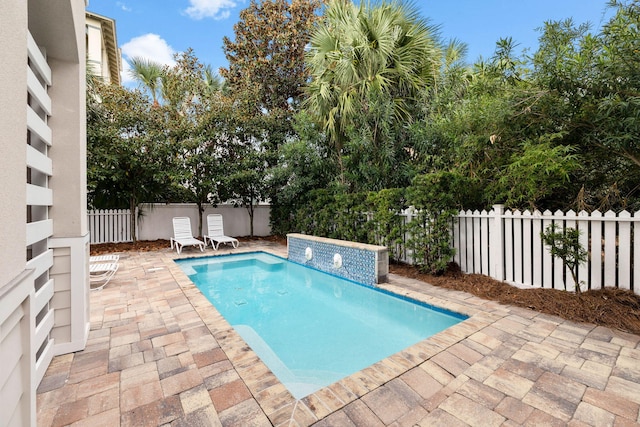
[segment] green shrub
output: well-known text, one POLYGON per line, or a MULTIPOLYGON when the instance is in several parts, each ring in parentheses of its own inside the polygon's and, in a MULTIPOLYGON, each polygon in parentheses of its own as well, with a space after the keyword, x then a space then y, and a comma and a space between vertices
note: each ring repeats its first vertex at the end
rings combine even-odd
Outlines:
POLYGON ((412 252, 413 262, 424 272, 432 274, 440 274, 446 270, 448 264, 455 254, 455 249, 451 247, 451 228, 453 219, 457 212, 457 205, 454 195, 460 194, 459 190, 465 185, 465 181, 460 175, 449 172, 436 172, 417 176, 407 191, 407 203, 415 207, 417 215, 408 225, 408 229, 410 237, 408 245, 412 252))
MULTIPOLYGON (((563 230, 558 228, 557 224, 553 223, 548 226, 544 232, 541 232, 541 237, 546 245, 550 246, 551 255, 561 259, 566 267, 570 270, 575 284, 575 291, 578 295, 581 291, 580 284, 577 277, 577 272, 579 265, 587 260, 588 252, 584 249, 579 240, 580 234, 580 230, 574 228, 568 227, 563 230)), ((566 280, 563 286, 566 292, 566 280)))

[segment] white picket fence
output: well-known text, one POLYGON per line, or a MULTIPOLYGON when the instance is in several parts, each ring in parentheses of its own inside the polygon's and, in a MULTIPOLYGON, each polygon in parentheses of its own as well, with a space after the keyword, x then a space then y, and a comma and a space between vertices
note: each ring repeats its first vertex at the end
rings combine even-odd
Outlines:
POLYGON ((577 213, 573 211, 564 212, 514 211, 505 211, 501 205, 495 205, 491 211, 461 211, 454 223, 452 239, 456 252, 455 259, 464 273, 479 273, 523 287, 537 287, 563 289, 574 290, 574 284, 571 273, 560 260, 551 256, 549 248, 545 246, 540 235, 552 222, 561 228, 570 227, 580 230, 581 243, 588 252, 588 261, 579 266, 577 277, 582 289, 599 289, 606 286, 632 290, 640 295, 640 274, 635 274, 634 267, 640 265, 640 238, 635 238, 636 226, 640 228, 640 210, 632 215, 625 210, 617 214, 611 210, 603 214, 597 210, 590 214, 584 211, 577 213))
POLYGON ((112 210, 92 210, 88 211, 88 221, 90 233, 90 244, 130 242, 132 241, 130 222, 130 209, 114 209, 112 210))
MULTIPOLYGON (((137 239, 144 240, 169 239, 172 235, 172 217, 189 217, 192 225, 192 231, 196 236, 199 231, 198 226, 198 214, 197 205, 190 203, 180 203, 162 204, 143 204, 137 214, 137 239)), ((88 210, 88 219, 91 244, 108 243, 131 242, 132 238, 130 226, 130 211, 126 209, 116 209, 112 210, 88 210)), ((208 206, 203 214, 203 227, 206 227, 206 215, 212 213, 223 214, 225 233, 232 236, 248 236, 250 232, 250 221, 247 210, 241 207, 235 207, 231 204, 222 204, 216 207, 208 206)), ((271 234, 269 221, 270 215, 270 206, 261 204, 254 207, 254 236, 267 236, 271 234)))
MULTIPOLYGON (((574 212, 505 211, 502 205, 495 205, 491 211, 460 211, 453 224, 452 231, 452 244, 456 251, 454 259, 464 273, 479 273, 522 287, 537 287, 563 289, 574 290, 574 284, 571 273, 558 258, 554 259, 539 235, 553 222, 562 228, 568 227, 580 229, 582 246, 588 250, 588 261, 579 267, 578 278, 582 289, 599 289, 606 286, 632 290, 640 295, 640 274, 635 274, 634 266, 640 266, 640 237, 635 239, 636 225, 640 234, 640 210, 632 215, 628 211, 602 213, 595 211, 590 214, 584 211, 574 212)), ((131 233, 129 227, 129 210, 89 211, 89 224, 92 243, 120 242, 131 241, 131 233)), ((399 254, 402 261, 412 262, 410 254, 401 244, 394 253, 399 254)), ((406 224, 414 218, 415 212, 410 208, 400 214, 406 224)), ((152 229, 162 228, 168 237, 170 230, 169 226, 159 227, 150 219, 146 220, 153 222, 152 229)), ((266 235, 268 227, 260 226, 264 231, 256 235, 266 235)), ((260 222, 268 222, 268 213, 266 213, 260 222)), ((165 236, 150 236, 150 238, 169 238, 165 236)), ((171 209, 169 216, 178 214, 171 209)), ((162 224, 170 220, 162 217, 162 224)), ((247 235, 238 229, 238 235, 247 235)), ((244 208, 234 212, 244 213, 244 208)))

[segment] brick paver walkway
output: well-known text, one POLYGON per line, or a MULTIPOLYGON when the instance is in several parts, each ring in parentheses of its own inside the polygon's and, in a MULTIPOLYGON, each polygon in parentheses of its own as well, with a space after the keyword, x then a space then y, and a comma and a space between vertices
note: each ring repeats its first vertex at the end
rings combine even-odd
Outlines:
MULTIPOLYGON (((91 329, 86 349, 78 353, 55 357, 37 391, 38 426, 212 426, 368 426, 507 426, 524 425, 621 426, 640 425, 640 337, 588 324, 578 324, 528 310, 500 305, 460 292, 450 291, 393 275, 386 289, 469 315, 469 319, 297 402, 172 261, 179 256, 168 249, 160 252, 123 254, 117 275, 104 290, 91 292, 91 329)), ((217 253, 262 250, 286 256, 286 248, 274 244, 254 243, 217 253)), ((186 249, 180 257, 201 256, 199 251, 186 249)))

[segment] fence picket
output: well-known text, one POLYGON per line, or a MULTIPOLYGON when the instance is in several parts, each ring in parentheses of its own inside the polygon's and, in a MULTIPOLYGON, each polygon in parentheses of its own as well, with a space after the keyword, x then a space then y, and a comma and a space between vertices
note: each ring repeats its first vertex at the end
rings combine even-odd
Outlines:
MULTIPOLYGON (((565 265, 564 278, 565 276, 566 289, 569 290, 574 291, 576 285, 572 273, 571 269, 565 265)), ((566 218, 564 228, 566 229, 570 228, 572 229, 576 229, 576 221, 573 219, 576 215, 575 211, 569 210, 566 214, 567 220, 566 218)))
POLYGON ((130 212, 128 209, 109 209, 107 210, 92 210, 88 211, 88 222, 90 234, 90 244, 109 243, 115 243, 132 241, 129 224, 130 212))
MULTIPOLYGON (((565 279, 569 290, 573 290, 572 274, 559 259, 554 259, 540 236, 554 222, 559 228, 576 227, 581 231, 580 242, 588 251, 588 262, 579 266, 578 280, 587 284, 589 289, 599 289, 605 286, 616 286, 640 294, 640 274, 634 273, 635 266, 640 266, 640 211, 633 214, 624 211, 617 215, 612 210, 603 214, 597 210, 590 213, 569 211, 565 214, 559 210, 553 213, 549 211, 505 211, 503 205, 494 205, 491 211, 460 211, 452 223, 451 243, 456 250, 454 259, 464 272, 485 274, 500 280, 537 287, 564 289, 565 279)), ((130 210, 109 209, 88 211, 88 223, 91 235, 90 244, 131 241, 130 210)), ((404 242, 397 247, 401 261, 413 263, 411 250, 406 247, 410 237, 406 226, 415 218, 415 210, 410 207, 399 213, 404 227, 404 242)))
MULTIPOLYGON (((582 219, 588 219, 589 214, 583 210, 578 213, 579 219, 577 223, 577 228, 580 233, 579 239, 581 246, 588 251, 589 247, 589 222, 582 219)), ((581 263, 578 267, 578 279, 581 284, 581 290, 585 291, 586 290, 590 289, 589 276, 588 259, 587 262, 581 263)))
MULTIPOLYGON (((541 241, 543 252, 543 256, 542 260, 543 266, 543 276, 542 287, 549 288, 554 288, 553 277, 553 267, 554 261, 549 248, 541 241)), ((545 210, 543 214, 542 228, 545 233, 548 227, 553 223, 553 215, 551 211, 545 210)))
POLYGON ((527 285, 532 286, 532 226, 531 213, 528 209, 523 212, 522 227, 522 236, 523 242, 522 249, 522 267, 523 273, 522 282, 527 285))
MULTIPOLYGON (((565 281, 564 273, 565 271, 564 266, 562 260, 555 258, 553 265, 553 287, 557 289, 570 289, 565 281)), ((564 224, 565 217, 563 211, 557 210, 554 215, 554 222, 558 227, 560 229, 564 229, 565 225, 564 224)))
POLYGON ((602 289, 602 262, 603 258, 602 235, 603 221, 599 219, 602 218, 602 213, 597 210, 591 213, 591 244, 590 251, 591 255, 590 260, 591 267, 590 278, 590 289, 602 289))
MULTIPOLYGON (((604 286, 616 287, 616 223, 612 221, 606 221, 604 225, 604 286)), ((607 211, 604 215, 605 219, 611 218, 615 218, 616 214, 612 211, 607 211)))
POLYGON ((637 220, 633 222, 633 263, 632 267, 633 285, 633 289, 636 294, 640 294, 640 274, 635 272, 635 268, 636 266, 640 267, 640 225, 638 221, 640 218, 640 211, 634 212, 634 219, 637 220))
POLYGON ((489 219, 487 211, 483 210, 480 214, 481 218, 481 227, 480 249, 482 252, 480 273, 485 275, 489 275, 490 273, 489 267, 490 263, 489 238, 488 239, 489 231, 489 219))
POLYGON ((467 211, 466 226, 466 250, 466 263, 468 271, 474 271, 474 254, 475 250, 474 239, 474 232, 473 228, 474 224, 472 211, 467 211))
POLYGON ((514 273, 514 269, 513 262, 514 256, 513 233, 513 213, 510 211, 506 211, 504 215, 504 246, 505 268, 505 280, 509 282, 515 282, 514 273))
POLYGON ((479 273, 481 270, 482 246, 478 247, 481 241, 481 223, 478 210, 473 211, 473 257, 474 273, 479 273))
POLYGON ((631 225, 630 220, 631 216, 629 212, 624 210, 618 214, 619 221, 617 221, 618 229, 618 282, 617 287, 624 289, 631 289, 631 225))
POLYGON ((453 226, 454 230, 453 237, 453 247, 455 248, 454 261, 457 265, 462 266, 462 261, 461 251, 464 245, 460 239, 461 233, 460 229, 461 229, 464 216, 465 216, 464 211, 460 210, 458 214, 456 219, 454 219, 453 226))
POLYGON ((523 258, 522 256, 523 252, 522 215, 521 211, 515 210, 513 217, 513 243, 514 265, 514 276, 513 281, 517 283, 522 283, 523 279, 523 264, 522 266, 523 258))
POLYGON ((532 266, 532 286, 537 287, 542 287, 543 259, 543 243, 540 235, 542 227, 541 213, 537 209, 533 213, 533 218, 531 222, 532 234, 531 238, 532 240, 532 258, 531 262, 532 266))

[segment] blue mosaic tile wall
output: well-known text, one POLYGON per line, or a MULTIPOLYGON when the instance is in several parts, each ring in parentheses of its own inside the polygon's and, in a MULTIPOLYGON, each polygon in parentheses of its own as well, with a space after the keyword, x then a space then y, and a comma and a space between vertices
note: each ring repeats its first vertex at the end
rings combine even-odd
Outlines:
POLYGON ((334 244, 309 240, 293 237, 288 237, 288 259, 293 262, 309 266, 356 282, 374 286, 377 282, 376 269, 376 253, 370 250, 347 247, 334 244), (342 265, 339 269, 334 267, 334 255, 337 253, 342 256, 342 265), (311 248, 313 256, 307 261, 305 253, 307 248, 311 248))

